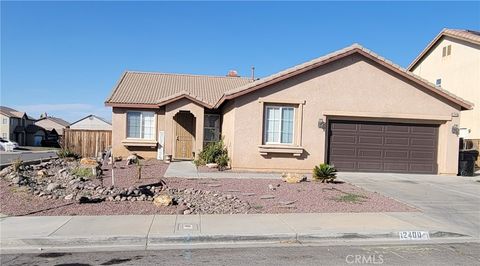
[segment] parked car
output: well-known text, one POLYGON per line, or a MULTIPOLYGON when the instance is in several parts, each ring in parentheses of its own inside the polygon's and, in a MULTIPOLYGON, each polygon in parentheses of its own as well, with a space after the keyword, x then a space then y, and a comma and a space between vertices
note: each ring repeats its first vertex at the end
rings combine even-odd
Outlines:
POLYGON ((18 143, 16 142, 15 142, 1 138, 0 139, 0 144, 1 150, 8 151, 13 151, 13 149, 15 149, 19 147, 18 143))

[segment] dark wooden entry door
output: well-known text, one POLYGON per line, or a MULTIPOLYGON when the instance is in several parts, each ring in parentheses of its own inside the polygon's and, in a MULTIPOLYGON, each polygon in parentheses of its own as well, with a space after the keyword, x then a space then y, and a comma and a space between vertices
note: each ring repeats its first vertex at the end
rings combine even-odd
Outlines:
POLYGON ((328 142, 328 162, 335 165, 340 171, 387 172, 437 174, 437 157, 438 125, 392 123, 351 121, 334 121, 329 122, 328 142))
POLYGON ((175 115, 174 119, 176 123, 175 132, 175 154, 174 158, 184 160, 193 160, 193 147, 195 132, 195 118, 191 113, 187 112, 180 112, 175 115))

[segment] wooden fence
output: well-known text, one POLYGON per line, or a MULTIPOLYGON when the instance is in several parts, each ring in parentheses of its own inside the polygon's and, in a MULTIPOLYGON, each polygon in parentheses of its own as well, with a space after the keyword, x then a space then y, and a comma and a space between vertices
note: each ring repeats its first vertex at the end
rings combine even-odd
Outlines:
POLYGON ((66 148, 84 157, 96 157, 98 154, 98 152, 104 151, 112 146, 112 131, 106 130, 82 130, 64 129, 63 144, 63 148, 66 148))

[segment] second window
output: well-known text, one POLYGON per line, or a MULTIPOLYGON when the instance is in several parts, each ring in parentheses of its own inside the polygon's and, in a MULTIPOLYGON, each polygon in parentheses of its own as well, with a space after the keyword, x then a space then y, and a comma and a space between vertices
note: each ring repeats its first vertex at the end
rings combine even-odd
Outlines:
POLYGON ((293 144, 293 136, 294 114, 294 108, 287 106, 265 106, 265 129, 264 140, 265 144, 293 144))

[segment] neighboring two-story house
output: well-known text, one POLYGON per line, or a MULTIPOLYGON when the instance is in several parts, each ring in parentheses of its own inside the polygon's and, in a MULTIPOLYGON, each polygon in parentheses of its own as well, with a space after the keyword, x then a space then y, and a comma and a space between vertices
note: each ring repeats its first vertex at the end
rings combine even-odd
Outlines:
POLYGON ((474 109, 463 111, 460 119, 459 132, 460 137, 471 140, 476 148, 479 149, 480 139, 480 32, 469 30, 445 29, 438 34, 409 66, 408 70, 433 83, 437 86, 454 94, 474 104, 474 109))
POLYGON ((0 137, 6 139, 17 142, 20 145, 27 145, 27 127, 34 124, 35 120, 34 118, 28 116, 25 112, 21 112, 11 108, 3 106, 0 106, 0 137))

